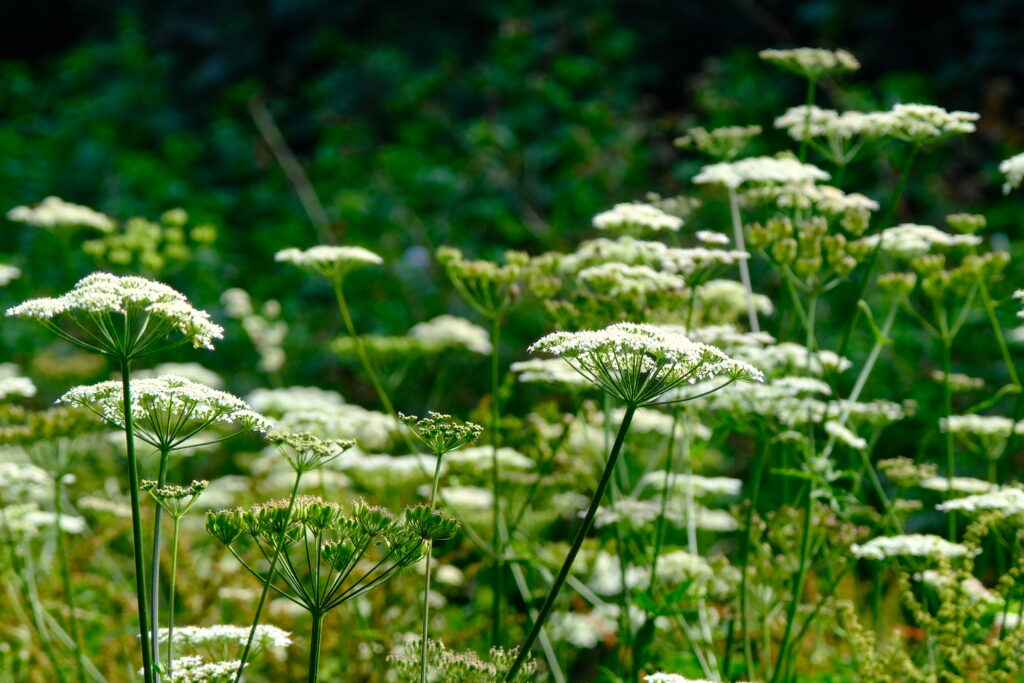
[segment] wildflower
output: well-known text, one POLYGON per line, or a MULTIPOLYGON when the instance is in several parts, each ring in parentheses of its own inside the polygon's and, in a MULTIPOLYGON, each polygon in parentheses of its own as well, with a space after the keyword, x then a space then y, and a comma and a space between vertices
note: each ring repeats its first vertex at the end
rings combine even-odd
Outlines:
POLYGON ((659 672, 651 674, 645 675, 644 680, 645 683, 713 683, 705 679, 691 679, 678 674, 670 673, 659 672))
POLYGON ((899 258, 910 259, 930 252, 934 249, 950 249, 963 246, 976 246, 982 243, 982 238, 975 235, 952 235, 932 226, 913 224, 902 224, 884 230, 880 233, 862 238, 860 242, 869 248, 875 248, 881 240, 881 251, 899 258))
POLYGON ((49 196, 34 207, 24 206, 15 207, 7 212, 7 219, 40 228, 48 229, 86 227, 108 234, 114 230, 114 222, 107 216, 88 207, 67 202, 57 196, 49 196))
POLYGON ((758 183, 773 184, 811 182, 829 180, 830 174, 810 164, 800 162, 795 159, 787 157, 749 157, 748 158, 732 162, 722 162, 706 166, 693 178, 693 182, 699 184, 716 184, 735 189, 746 183, 758 183))
POLYGON ((696 232, 695 236, 697 240, 705 244, 718 246, 730 244, 730 238, 723 233, 715 231, 702 230, 696 232))
POLYGON ((930 476, 921 481, 919 485, 925 489, 944 492, 954 492, 972 494, 983 493, 988 492, 996 488, 996 485, 986 481, 969 477, 950 477, 930 476))
POLYGON ((36 387, 32 380, 21 375, 18 367, 10 363, 0 363, 0 401, 5 400, 10 397, 33 397, 36 393, 36 387))
POLYGON ((209 315, 192 307, 184 295, 164 284, 136 276, 120 277, 106 273, 94 273, 79 281, 71 291, 59 297, 32 299, 7 310, 7 315, 38 320, 62 338, 91 350, 120 359, 131 359, 158 350, 159 343, 172 331, 180 332, 183 341, 190 341, 197 348, 213 348, 213 340, 223 338, 223 329, 211 321, 209 315), (60 329, 52 319, 63 315, 72 316, 87 339, 78 339, 60 329), (110 314, 124 315, 124 324, 115 322, 110 314), (96 330, 83 325, 89 321, 96 330))
POLYGON ((279 417, 289 412, 298 412, 310 410, 322 410, 334 408, 345 403, 344 399, 336 392, 315 387, 292 386, 283 388, 265 389, 255 389, 245 398, 256 411, 275 417, 279 417))
POLYGON ((415 436, 434 454, 440 456, 472 443, 478 439, 483 430, 481 426, 471 422, 461 422, 449 415, 431 411, 426 418, 420 418, 399 413, 400 420, 408 426, 415 436))
POLYGON ((330 408, 289 411, 283 414, 277 422, 278 431, 299 432, 307 432, 324 439, 350 440, 357 442, 364 451, 389 451, 400 432, 401 426, 398 420, 385 413, 366 409, 353 404, 343 404, 330 408))
POLYGON ((790 49, 766 49, 759 52, 760 58, 774 65, 813 80, 829 76, 855 71, 860 68, 860 63, 852 54, 845 50, 832 50, 805 47, 790 49))
POLYGON ((980 118, 979 113, 958 111, 949 112, 939 106, 919 104, 895 104, 889 112, 890 116, 885 125, 885 134, 908 142, 919 144, 948 136, 973 133, 976 129, 974 122, 980 118))
POLYGON ((577 275, 578 281, 585 284, 598 294, 614 297, 630 296, 645 296, 664 291, 681 290, 686 286, 685 280, 674 274, 658 272, 647 266, 634 266, 612 262, 593 266, 582 270, 577 275))
POLYGON ((465 259, 461 251, 452 247, 440 247, 437 252, 437 260, 442 265, 455 287, 471 306, 486 319, 493 320, 501 318, 519 297, 519 280, 524 276, 524 267, 529 261, 523 254, 512 252, 506 253, 506 264, 501 266, 489 261, 474 261, 465 259))
POLYGON ((708 130, 702 127, 689 128, 686 135, 675 139, 674 143, 677 148, 694 148, 712 157, 728 161, 736 156, 749 144, 750 140, 760 134, 762 130, 760 126, 753 125, 749 126, 726 126, 708 130))
POLYGON ((1007 195, 1010 191, 1019 187, 1024 179, 1024 153, 1021 153, 1002 161, 999 165, 999 170, 1005 177, 1005 181, 1003 185, 1003 193, 1007 195))
POLYGON ((827 421, 824 426, 825 432, 831 437, 857 451, 863 451, 867 449, 869 443, 864 439, 859 437, 850 429, 836 421, 827 421))
MULTIPOLYGON (((496 647, 491 648, 487 662, 474 652, 455 652, 448 650, 442 642, 429 638, 425 643, 427 670, 426 681, 457 681, 461 683, 490 683, 500 680, 502 674, 509 666, 516 655, 516 650, 506 650, 496 647)), ((402 647, 396 649, 388 658, 398 675, 398 681, 417 681, 420 676, 422 637, 409 637, 402 647)), ((532 661, 525 665, 520 674, 512 679, 513 683, 525 683, 533 679, 536 669, 536 663, 532 661)))
POLYGON ((691 491, 694 496, 714 495, 735 496, 740 494, 742 487, 742 480, 728 477, 707 477, 690 474, 671 473, 661 470, 647 473, 640 480, 640 487, 652 487, 658 490, 663 490, 668 482, 671 482, 672 488, 676 491, 691 491))
POLYGON ((0 287, 5 286, 22 275, 21 270, 15 266, 0 263, 0 287))
POLYGON ((275 446, 291 466, 298 473, 303 473, 317 469, 337 458, 344 452, 353 446, 355 442, 344 440, 322 440, 308 433, 292 433, 274 432, 267 435, 268 441, 275 446))
POLYGON ((154 378, 166 375, 177 376, 214 389, 223 389, 224 379, 217 373, 197 363, 191 362, 182 363, 168 362, 158 364, 151 369, 140 370, 134 373, 133 377, 140 378, 154 378))
POLYGON ((907 534, 887 537, 877 537, 862 545, 858 544, 851 545, 851 551, 854 556, 867 559, 882 560, 887 558, 908 556, 933 559, 962 557, 970 554, 969 549, 964 545, 948 541, 936 535, 924 534, 907 534))
POLYGON ((189 655, 174 659, 169 665, 170 673, 166 680, 176 683, 230 683, 234 680, 243 664, 238 660, 230 660, 207 662, 199 655, 189 655))
POLYGON ((946 511, 981 512, 994 511, 1006 516, 1011 516, 1024 512, 1024 490, 1012 487, 1005 487, 984 493, 980 493, 946 501, 936 506, 937 510, 946 511))
MULTIPOLYGON (((178 450, 190 439, 215 424, 234 424, 241 428, 239 432, 247 430, 265 432, 272 428, 270 421, 254 411, 241 399, 232 395, 174 375, 165 375, 151 379, 138 379, 132 382, 131 415, 137 437, 161 450, 178 450)), ((125 426, 124 402, 121 381, 108 381, 94 385, 72 388, 57 400, 67 405, 87 408, 105 420, 121 428, 125 426)))
POLYGON ((510 366, 510 371, 518 376, 519 381, 529 383, 542 383, 558 385, 573 389, 590 386, 588 380, 574 370, 571 365, 561 358, 554 358, 550 359, 532 359, 514 362, 510 366))
POLYGON ((499 471, 503 472, 509 470, 524 471, 534 468, 534 462, 527 456, 509 447, 501 447, 496 450, 489 446, 476 446, 449 453, 446 457, 446 461, 453 471, 460 471, 468 473, 483 473, 491 470, 495 456, 498 462, 499 471))
POLYGON ((618 323, 599 331, 555 332, 544 337, 530 347, 530 351, 548 353, 564 359, 578 372, 605 391, 633 408, 652 403, 671 389, 716 377, 726 378, 728 384, 734 381, 763 381, 763 374, 751 365, 730 358, 716 348, 690 340, 681 334, 646 324, 618 323))
POLYGON ((445 314, 428 321, 418 323, 409 330, 408 335, 413 338, 440 348, 462 348, 481 355, 490 355, 493 351, 488 331, 463 318, 445 314))
POLYGON ((275 256, 275 261, 290 264, 308 272, 325 277, 338 284, 348 274, 367 265, 380 265, 384 260, 378 255, 362 247, 344 247, 324 245, 318 245, 305 250, 290 248, 278 251, 275 256))
POLYGON ((948 379, 951 391, 955 393, 973 391, 982 389, 985 385, 985 380, 982 378, 976 378, 960 373, 953 373, 947 374, 940 370, 934 370, 930 377, 936 382, 942 384, 948 379))
MULTIPOLYGON (((174 629, 173 638, 175 646, 195 651, 199 651, 208 656, 218 656, 224 660, 238 646, 244 646, 249 634, 250 627, 229 625, 195 626, 182 626, 174 629)), ((273 648, 286 648, 292 644, 291 634, 275 626, 262 624, 257 626, 253 644, 256 651, 273 648)), ((159 643, 166 643, 170 637, 169 629, 161 628, 159 632, 159 643)))
POLYGON ((147 491, 160 507, 167 511, 173 519, 179 520, 189 511, 202 493, 209 485, 209 481, 193 481, 187 486, 168 485, 160 486, 156 481, 148 480, 143 480, 140 486, 143 490, 147 491))
POLYGON ((683 219, 669 214, 649 204, 635 202, 635 203, 618 203, 611 209, 598 214, 593 219, 593 224, 595 228, 603 230, 610 230, 627 233, 648 231, 655 232, 667 231, 672 232, 678 231, 684 224, 683 219))

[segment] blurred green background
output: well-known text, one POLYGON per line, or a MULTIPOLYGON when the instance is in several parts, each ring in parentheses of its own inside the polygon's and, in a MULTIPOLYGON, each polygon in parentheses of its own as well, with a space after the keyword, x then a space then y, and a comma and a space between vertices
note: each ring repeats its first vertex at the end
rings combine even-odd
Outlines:
MULTIPOLYGON (((568 249, 592 233, 590 217, 616 202, 642 198, 646 192, 683 193, 703 160, 674 151, 671 140, 690 125, 761 124, 767 131, 755 152, 775 152, 788 142, 770 127, 773 117, 802 100, 802 84, 757 60, 760 48, 804 45, 849 48, 864 66, 840 91, 824 83, 823 106, 869 109, 911 100, 982 112, 978 132, 924 156, 900 214, 916 222, 940 221, 943 214, 983 206, 998 240, 1019 236, 1014 199, 1002 199, 995 164, 1024 147, 1024 17, 1018 1, 943 3, 799 2, 617 2, 439 1, 382 3, 359 0, 91 2, 80 0, 10 5, 0 27, 0 211, 57 195, 118 217, 156 219, 172 208, 186 209, 185 257, 170 258, 154 272, 229 326, 226 341, 199 361, 226 374, 237 392, 269 381, 256 369, 257 353, 219 303, 227 287, 246 288, 257 304, 276 298, 289 327, 287 364, 276 382, 343 386, 352 399, 374 401, 351 368, 331 356, 326 343, 341 330, 327 283, 273 263, 275 250, 318 243, 322 239, 255 121, 268 115, 306 171, 324 209, 326 234, 336 243, 366 246, 384 255, 387 265, 352 275, 348 289, 359 329, 395 335, 445 310, 473 317, 450 288, 431 256, 438 244, 455 244, 474 257, 497 258, 504 249, 568 249)), ((22 267, 23 277, 0 292, 4 307, 32 295, 59 293, 90 270, 138 271, 137 264, 107 263, 76 248, 87 236, 58 236, 1 219, 0 260, 22 267)), ((893 179, 892 160, 882 157, 852 167, 845 185, 881 200, 893 179)), ((10 322, 0 333, 5 358, 25 362, 49 337, 34 327, 10 322)), ((507 352, 516 357, 541 326, 526 310, 506 336, 507 352)))

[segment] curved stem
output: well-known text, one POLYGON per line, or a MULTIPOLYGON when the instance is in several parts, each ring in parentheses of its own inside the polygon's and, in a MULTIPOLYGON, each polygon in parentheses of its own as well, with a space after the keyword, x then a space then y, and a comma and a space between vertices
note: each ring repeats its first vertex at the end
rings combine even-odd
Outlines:
MULTIPOLYGON (((357 333, 346 302, 340 280, 334 280, 334 289, 340 312, 347 331, 352 340, 355 349, 365 372, 386 412, 397 420, 397 415, 391 402, 372 364, 360 337, 357 333)), ((409 439, 410 451, 414 450, 410 439, 409 439)))
POLYGON ((71 582, 70 569, 65 536, 61 522, 63 514, 63 491, 64 475, 59 471, 55 479, 54 493, 55 497, 54 506, 56 520, 55 524, 56 534, 56 540, 63 590, 69 613, 68 624, 72 641, 74 655, 76 660, 76 672, 79 683, 85 683, 85 670, 76 607, 75 597, 71 582))
POLYGON ((172 542, 172 554, 171 571, 168 600, 168 629, 167 654, 168 678, 173 680, 173 645, 175 614, 175 595, 177 563, 179 540, 180 518, 175 517, 173 525, 172 542))
MULTIPOLYGON (((760 330, 754 299, 749 269, 749 259, 739 259, 739 265, 741 281, 745 290, 749 324, 752 332, 759 332, 760 330)), ((730 210, 734 239, 738 251, 746 251, 739 209, 738 198, 735 189, 730 187, 728 191, 730 210)))
POLYGON ((520 647, 515 660, 503 680, 507 682, 513 681, 529 655, 530 651, 551 611, 585 538, 591 527, 598 508, 615 466, 635 411, 637 407, 632 405, 627 407, 603 473, 593 496, 589 507, 568 554, 560 569, 527 637, 520 647))
MULTIPOLYGON (((284 535, 287 531, 287 521, 286 522, 276 540, 274 553, 271 558, 268 571, 247 640, 241 656, 235 683, 240 683, 251 649, 255 635, 280 556, 282 552, 284 535)), ((290 496, 286 521, 290 519, 297 495, 302 474, 302 470, 297 470, 295 481, 290 496)))
POLYGON ((312 617, 313 621, 310 640, 310 648, 308 670, 307 683, 317 683, 318 677, 321 650, 322 630, 324 613, 320 612, 313 612, 312 617))
POLYGON ((141 511, 139 497, 139 483, 137 458, 135 450, 134 429, 131 408, 130 377, 130 361, 125 359, 121 362, 123 405, 129 475, 129 491, 132 516, 133 550, 139 629, 143 660, 143 673, 145 683, 155 683, 148 628, 148 612, 146 604, 146 591, 142 544, 141 511))
MULTIPOLYGON (((159 588, 161 537, 161 526, 163 509, 161 505, 156 505, 154 516, 151 566, 150 603, 150 623, 152 627, 151 639, 152 659, 159 668, 159 655, 158 651, 159 633, 159 588)), ((158 487, 165 486, 169 457, 169 451, 161 448, 158 478, 158 487)))

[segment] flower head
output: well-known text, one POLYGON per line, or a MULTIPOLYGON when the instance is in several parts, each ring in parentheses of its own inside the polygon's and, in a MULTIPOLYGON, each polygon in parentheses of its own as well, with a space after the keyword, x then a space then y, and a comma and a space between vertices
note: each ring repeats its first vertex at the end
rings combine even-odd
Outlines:
POLYGON ((715 347, 692 341, 679 332, 647 324, 617 323, 598 331, 556 332, 545 336, 530 347, 531 352, 549 353, 565 360, 578 372, 600 388, 627 404, 636 407, 652 403, 672 389, 717 377, 732 381, 763 381, 763 374, 751 365, 731 358, 715 347))
POLYGON ((344 247, 325 245, 318 245, 305 250, 290 248, 278 251, 275 256, 275 261, 291 264, 311 273, 323 276, 335 282, 339 282, 349 273, 367 265, 380 265, 384 260, 378 255, 362 247, 344 247))
POLYGON ((354 446, 354 442, 350 440, 321 439, 309 433, 288 433, 276 432, 268 435, 268 440, 279 450, 296 472, 307 472, 318 468, 340 456, 343 452, 354 446))
POLYGON ((175 331, 197 348, 213 348, 213 340, 223 338, 223 329, 212 321, 206 312, 193 308, 184 295, 162 283, 136 276, 119 276, 98 272, 81 279, 70 292, 58 297, 31 299, 7 310, 7 315, 39 320, 60 336, 85 348, 118 358, 132 359, 157 350, 167 335, 175 331), (76 324, 85 333, 85 339, 76 338, 60 329, 52 319, 63 315, 74 316, 76 324))
POLYGON ((968 555, 970 551, 966 546, 948 541, 939 536, 927 534, 908 534, 886 537, 877 537, 862 545, 854 544, 851 548, 852 553, 857 557, 868 559, 881 560, 893 557, 911 557, 935 559, 944 558, 954 558, 968 555))
POLYGON ((431 452, 440 456, 472 443, 478 439, 483 430, 480 425, 470 422, 461 422, 449 415, 441 413, 430 411, 426 417, 420 418, 399 413, 400 419, 431 452))
POLYGON ((1007 195, 1010 191, 1019 187, 1024 179, 1024 153, 1021 153, 1002 161, 999 165, 999 171, 1005 176, 1005 180, 1002 190, 1007 195))
POLYGON ((774 65, 813 80, 829 76, 855 71, 860 68, 860 63, 852 54, 845 50, 830 50, 819 48, 804 47, 791 49, 766 49, 759 52, 760 58, 774 65))
POLYGON ((114 223, 109 217, 86 206, 71 203, 51 195, 34 207, 26 206, 18 206, 8 211, 7 216, 10 221, 23 223, 36 227, 50 230, 55 229, 84 227, 110 234, 114 229, 114 223))
POLYGON ((652 205, 637 202, 635 203, 618 203, 611 209, 598 214, 593 219, 593 224, 596 229, 628 233, 649 231, 654 232, 666 231, 673 232, 680 230, 684 222, 681 218, 671 215, 652 205))
POLYGON ((438 262, 442 265, 452 282, 469 304, 485 318, 492 320, 503 316, 519 297, 519 282, 525 274, 524 269, 528 262, 528 257, 519 252, 507 252, 504 265, 482 260, 466 260, 459 249, 451 247, 440 247, 436 255, 438 262))
POLYGON ((762 127, 755 125, 749 126, 726 126, 709 130, 702 127, 691 128, 687 131, 687 135, 677 138, 674 142, 675 146, 682 148, 692 147, 710 156, 727 161, 738 155, 752 139, 762 132, 762 127))
POLYGON ((698 184, 718 184, 730 188, 736 188, 746 183, 769 184, 813 182, 828 180, 830 175, 817 167, 789 157, 778 158, 761 156, 748 158, 730 162, 721 162, 705 166, 692 181, 698 184))
POLYGON ((160 486, 156 481, 145 480, 140 483, 141 489, 147 491, 160 507, 175 519, 180 519, 188 512, 209 485, 209 481, 192 481, 188 486, 168 485, 160 486))

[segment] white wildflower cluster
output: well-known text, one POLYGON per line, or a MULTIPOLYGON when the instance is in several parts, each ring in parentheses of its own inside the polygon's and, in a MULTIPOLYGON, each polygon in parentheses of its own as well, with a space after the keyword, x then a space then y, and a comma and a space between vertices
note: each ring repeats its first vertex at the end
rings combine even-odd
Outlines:
POLYGON ((29 463, 13 462, 0 462, 0 501, 10 502, 41 501, 47 500, 51 496, 53 483, 49 474, 41 468, 29 463))
POLYGON ((831 50, 820 48, 803 47, 788 49, 767 49, 759 51, 759 57, 767 62, 779 67, 812 79, 817 79, 825 76, 855 71, 860 68, 860 63, 852 54, 845 50, 831 50))
POLYGON ((36 387, 32 380, 21 375, 20 369, 15 365, 11 363, 0 363, 0 402, 11 397, 30 397, 36 395, 36 387))
POLYGON ((777 129, 785 130, 794 140, 801 141, 813 138, 823 137, 846 141, 860 135, 873 137, 886 135, 892 122, 892 115, 888 112, 870 112, 848 111, 840 113, 834 110, 820 108, 816 106, 799 105, 790 108, 775 120, 774 124, 777 129))
MULTIPOLYGON (((230 651, 244 646, 249 638, 250 626, 220 625, 210 626, 181 626, 174 628, 173 643, 176 648, 186 648, 190 650, 200 650, 210 653, 221 650, 230 651)), ((252 645, 257 650, 273 648, 286 648, 292 643, 291 634, 275 626, 261 624, 257 626, 252 645)), ((160 643, 167 643, 169 636, 169 629, 160 627, 158 639, 160 643)))
POLYGON ((780 208, 816 209, 820 212, 832 216, 836 216, 854 212, 869 212, 878 210, 879 203, 859 193, 846 193, 835 187, 804 182, 752 188, 744 192, 742 197, 746 202, 757 203, 771 202, 780 208))
POLYGON ((284 365, 286 358, 283 345, 288 333, 288 324, 280 319, 281 309, 280 303, 273 299, 267 300, 257 311, 248 292, 240 288, 231 288, 222 293, 221 302, 228 316, 239 321, 247 336, 255 347, 260 358, 259 367, 262 371, 273 373, 279 371, 284 365))
POLYGON ((703 230, 699 230, 694 235, 697 240, 705 244, 715 246, 721 246, 728 245, 731 241, 730 237, 723 233, 717 231, 703 230))
POLYGON ((599 331, 555 332, 544 337, 529 347, 532 353, 547 353, 564 359, 589 380, 628 405, 639 406, 653 401, 671 389, 716 377, 734 381, 763 381, 762 372, 751 365, 731 358, 717 348, 691 340, 676 331, 646 324, 617 323, 599 331))
MULTIPOLYGON (((634 414, 630 427, 630 434, 650 434, 661 437, 667 437, 675 425, 675 421, 671 415, 654 409, 639 409, 634 414)), ((680 432, 684 432, 691 441, 698 441, 710 439, 712 435, 710 430, 705 424, 686 424, 676 430, 680 432)), ((613 423, 621 423, 625 413, 625 408, 616 408, 610 411, 609 415, 613 423)), ((600 412, 594 412, 591 419, 595 426, 601 427, 604 417, 600 412)))
POLYGON ((284 413, 277 421, 277 428, 281 431, 297 433, 307 432, 324 439, 354 440, 364 452, 379 452, 389 450, 401 432, 402 427, 398 421, 388 414, 377 411, 369 410, 355 404, 342 404, 331 407, 291 410, 284 413))
POLYGON ((104 514, 123 519, 131 519, 131 509, 129 505, 125 503, 114 501, 108 498, 96 495, 87 495, 78 499, 77 503, 77 507, 82 510, 86 510, 95 513, 104 514))
POLYGON ((1012 434, 1024 434, 1024 421, 1016 422, 1008 417, 996 415, 988 415, 968 414, 966 415, 952 415, 947 418, 940 418, 939 422, 940 430, 958 435, 965 435, 985 437, 1007 438, 1012 434))
POLYGON ((714 496, 736 496, 740 494, 742 487, 742 481, 734 478, 717 476, 708 477, 694 474, 674 473, 668 473, 662 469, 646 473, 640 480, 640 488, 649 487, 659 491, 664 490, 667 482, 671 482, 672 492, 680 494, 688 492, 695 497, 714 496))
POLYGON ((1003 185, 1003 191, 1006 195, 1012 190, 1018 188, 1024 180, 1024 153, 1021 153, 1002 161, 999 165, 999 170, 1005 177, 1005 181, 1003 185))
POLYGON ((981 245, 982 238, 976 235, 964 234, 952 235, 932 226, 915 224, 902 224, 884 230, 880 233, 861 238, 860 242, 870 248, 875 248, 881 239, 881 251, 899 258, 910 259, 930 252, 934 249, 940 250, 981 245))
POLYGON ((709 130, 702 127, 689 128, 686 135, 675 139, 674 143, 676 147, 685 148, 693 147, 704 153, 716 158, 728 160, 739 154, 751 139, 762 133, 762 127, 755 125, 749 126, 728 126, 720 127, 709 130))
POLYGON ((920 482, 920 487, 929 490, 970 494, 985 493, 997 488, 995 484, 975 478, 957 476, 950 478, 942 476, 930 476, 920 482))
POLYGON ((959 111, 950 112, 938 106, 921 104, 895 104, 890 111, 885 133, 890 136, 913 143, 921 143, 946 136, 968 134, 975 132, 976 128, 975 123, 980 117, 979 113, 959 111))
POLYGON ((940 536, 928 534, 907 534, 885 537, 877 537, 864 544, 855 544, 850 547, 854 556, 865 559, 880 560, 895 557, 912 557, 932 559, 964 557, 970 553, 969 549, 964 545, 948 541, 940 536))
POLYGON ((487 330, 463 318, 447 314, 443 314, 429 321, 418 323, 409 329, 408 336, 439 348, 462 348, 481 355, 490 355, 493 349, 487 330))
POLYGON ((0 287, 6 286, 11 282, 21 276, 21 270, 15 266, 0 263, 0 287))
POLYGON ((645 265, 628 265, 616 262, 609 262, 583 269, 577 275, 579 281, 585 284, 596 293, 615 297, 624 296, 646 296, 660 292, 684 290, 686 286, 685 280, 677 275, 657 271, 645 265))
POLYGON ((733 385, 718 392, 710 398, 709 409, 735 417, 755 416, 790 427, 836 420, 846 414, 851 421, 878 428, 906 417, 906 408, 890 401, 851 402, 846 400, 824 400, 808 393, 804 381, 795 382, 774 380, 770 384, 758 385, 733 385))
POLYGON ((746 183, 767 184, 804 183, 829 180, 830 176, 827 172, 810 164, 800 162, 794 158, 786 157, 781 158, 761 156, 748 158, 732 162, 721 162, 704 167, 692 181, 698 184, 716 184, 735 189, 746 183))
POLYGON ((26 206, 19 206, 7 211, 7 217, 10 221, 23 223, 36 227, 46 229, 81 227, 91 228, 106 233, 113 232, 115 223, 106 215, 88 207, 68 202, 51 195, 34 207, 26 206))
POLYGON ((827 421, 824 425, 824 429, 826 433, 837 441, 855 450, 860 451, 866 450, 868 446, 868 441, 858 436, 850 429, 837 421, 827 421))
MULTIPOLYGON (((332 463, 332 467, 344 473, 358 486, 367 490, 394 489, 409 489, 430 481, 436 464, 436 456, 425 454, 417 454, 398 456, 359 453, 356 449, 351 449, 332 463)), ((447 472, 447 465, 443 460, 440 471, 442 475, 447 472)), ((452 487, 445 487, 445 496, 450 491, 452 487)))
MULTIPOLYGON (((171 665, 171 673, 163 679, 175 683, 229 683, 234 680, 242 664, 240 660, 230 660, 209 662, 197 655, 189 655, 174 659, 171 665)), ((140 676, 144 672, 140 670, 140 676)))
POLYGON ((443 493, 443 502, 461 517, 488 511, 492 509, 494 498, 493 493, 490 489, 472 486, 445 486, 443 493))
POLYGON ((672 248, 660 242, 638 240, 629 236, 623 236, 615 240, 601 238, 584 242, 574 253, 565 255, 559 259, 558 268, 562 275, 573 276, 590 267, 613 263, 630 266, 646 266, 673 274, 686 276, 705 268, 732 266, 750 257, 749 252, 737 250, 713 249, 705 247, 683 248, 672 248))
POLYGON ((151 369, 142 369, 133 373, 133 378, 154 378, 164 375, 173 375, 184 378, 193 382, 217 389, 222 389, 224 382, 223 378, 217 373, 197 363, 191 362, 180 363, 172 362, 158 364, 151 369))
POLYGON ((83 533, 87 528, 85 522, 81 517, 65 514, 58 516, 54 512, 41 509, 37 503, 22 503, 0 508, 0 532, 26 538, 35 537, 46 530, 55 528, 59 524, 60 528, 64 533, 73 534, 83 533))
MULTIPOLYGON (((553 640, 566 642, 580 649, 591 649, 614 637, 618 631, 620 608, 617 604, 600 603, 587 613, 577 612, 555 612, 549 620, 551 636, 553 640)), ((634 628, 638 628, 644 621, 644 615, 638 606, 631 605, 629 611, 630 620, 634 628)))
MULTIPOLYGON (((705 282, 695 289, 695 299, 701 310, 703 320, 708 321, 732 321, 746 313, 748 295, 742 284, 734 280, 726 279, 716 279, 705 282)), ((769 315, 773 313, 774 307, 772 300, 767 296, 755 293, 752 298, 754 310, 763 315, 769 315)))
POLYGON ((290 248, 278 251, 275 256, 275 261, 290 264, 312 273, 326 277, 334 281, 339 281, 350 272, 367 265, 379 265, 383 263, 383 259, 373 252, 361 247, 344 247, 325 245, 318 245, 305 250, 290 248))
POLYGON ((644 683, 714 683, 707 679, 691 679, 678 674, 661 672, 644 675, 644 683))
POLYGON ((308 386, 294 386, 281 388, 257 388, 247 395, 246 400, 253 408, 261 413, 274 417, 280 417, 289 412, 331 410, 346 403, 341 395, 334 391, 308 386))
POLYGON ((75 312, 98 315, 114 313, 123 315, 131 311, 141 311, 179 332, 197 348, 213 348, 213 340, 223 338, 223 329, 211 321, 208 313, 193 308, 185 296, 167 285, 137 276, 121 277, 98 271, 80 280, 71 291, 59 297, 31 299, 7 310, 7 315, 42 320, 48 320, 60 315, 75 312))
MULTIPOLYGON (((626 497, 616 500, 612 505, 599 507, 594 524, 598 528, 621 522, 638 529, 653 523, 661 516, 662 504, 660 499, 640 499, 626 497)), ((721 532, 735 531, 739 524, 730 513, 724 510, 707 508, 701 505, 693 505, 688 509, 681 498, 674 498, 667 502, 664 516, 666 521, 676 526, 692 523, 695 528, 706 531, 721 532), (692 521, 688 516, 692 508, 692 521)), ((581 518, 586 512, 582 510, 578 514, 581 518)))
MULTIPOLYGON (((233 423, 245 429, 261 432, 271 431, 273 423, 255 411, 243 399, 175 375, 164 375, 159 377, 135 379, 131 385, 131 408, 133 420, 138 428, 140 437, 155 446, 166 446, 183 438, 182 434, 192 435, 213 424, 233 423)), ((123 428, 125 424, 122 385, 120 381, 109 381, 96 384, 73 388, 59 398, 58 402, 91 410, 107 421, 123 428)))
POLYGON ((1024 490, 1014 487, 1005 487, 988 492, 971 495, 943 502, 935 507, 940 511, 960 511, 970 513, 991 512, 998 512, 1005 516, 1010 516, 1024 513, 1024 490))
POLYGON ((1002 599, 991 591, 986 588, 983 583, 973 576, 960 577, 953 572, 928 569, 914 576, 922 582, 937 589, 946 589, 952 587, 958 590, 972 602, 977 602, 995 604, 1002 604, 1002 599))
MULTIPOLYGON (((476 473, 489 472, 492 467, 493 450, 491 446, 472 446, 447 453, 444 460, 454 472, 463 471, 469 473, 476 473)), ((529 457, 510 447, 500 447, 497 451, 497 458, 500 471, 507 471, 511 470, 524 471, 532 469, 535 465, 529 457)))
POLYGON ((640 232, 647 231, 656 232, 669 231, 674 232, 679 230, 684 223, 683 219, 669 214, 656 207, 649 204, 636 202, 636 203, 618 203, 611 209, 597 214, 593 219, 593 226, 598 229, 622 232, 640 232))
POLYGON ((553 358, 549 359, 531 359, 512 363, 510 367, 511 372, 517 375, 520 382, 560 385, 574 389, 589 386, 587 379, 575 371, 570 364, 560 358, 553 358))
POLYGON ((973 377, 962 373, 946 373, 940 370, 934 370, 931 375, 932 379, 940 384, 945 382, 947 378, 952 392, 963 392, 979 390, 985 387, 985 379, 973 377))

